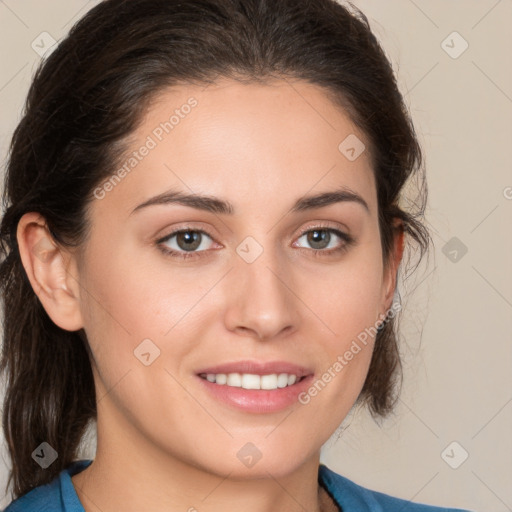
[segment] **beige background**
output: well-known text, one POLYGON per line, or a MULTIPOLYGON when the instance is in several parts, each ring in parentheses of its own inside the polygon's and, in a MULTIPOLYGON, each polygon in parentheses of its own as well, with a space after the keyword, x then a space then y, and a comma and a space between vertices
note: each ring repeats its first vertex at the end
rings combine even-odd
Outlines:
MULTIPOLYGON (((405 376, 403 392, 395 415, 379 427, 365 414, 352 414, 339 441, 331 440, 322 452, 322 460, 335 470, 366 486, 415 501, 491 512, 512 511, 512 89, 512 0, 353 0, 366 13, 376 33, 393 62, 426 153, 430 198, 427 216, 436 246, 432 256, 414 279, 400 285, 402 296, 414 290, 405 303, 403 319, 405 376), (456 469, 449 467, 461 461, 465 450, 470 456, 456 469), (460 244, 467 246, 467 253, 461 257, 460 244), (465 41, 470 45, 459 57, 465 41)), ((59 41, 73 23, 98 1, 70 0, 0 0, 0 106, 0 149, 3 169, 9 140, 19 118, 30 79, 41 57, 30 47, 34 39, 42 48, 40 33, 46 32, 59 41)), ((9 458, 3 444, 0 463, 0 495, 5 485, 9 458)), ((94 457, 94 438, 83 456, 94 457)), ((11 500, 7 495, 0 502, 2 508, 11 500)))

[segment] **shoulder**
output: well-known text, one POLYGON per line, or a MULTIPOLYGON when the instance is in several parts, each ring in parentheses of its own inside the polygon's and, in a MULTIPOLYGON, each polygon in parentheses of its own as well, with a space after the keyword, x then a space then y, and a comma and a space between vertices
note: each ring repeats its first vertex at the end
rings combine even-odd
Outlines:
POLYGON ((71 477, 89 465, 93 461, 88 459, 74 462, 66 468, 50 483, 36 487, 27 493, 15 500, 6 507, 2 512, 83 512, 84 510, 79 501, 71 481, 71 477))
POLYGON ((446 508, 429 505, 419 504, 402 499, 393 497, 386 494, 365 488, 338 474, 321 464, 319 468, 319 480, 328 491, 344 512, 396 512, 400 511, 415 512, 470 512, 460 509, 446 508))

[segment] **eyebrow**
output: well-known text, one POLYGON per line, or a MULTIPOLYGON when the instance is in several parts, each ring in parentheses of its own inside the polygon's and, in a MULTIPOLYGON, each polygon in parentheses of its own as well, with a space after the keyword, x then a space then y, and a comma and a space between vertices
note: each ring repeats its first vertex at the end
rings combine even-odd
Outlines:
MULTIPOLYGON (((201 210, 217 214, 230 215, 234 215, 235 209, 233 205, 228 201, 214 196, 184 193, 177 190, 170 190, 153 197, 140 204, 133 209, 130 215, 144 208, 155 205, 179 204, 201 210)), ((361 205, 369 213, 370 211, 367 202, 358 194, 346 187, 342 187, 338 190, 320 193, 316 195, 302 197, 297 200, 291 209, 292 213, 300 212, 328 206, 336 203, 345 202, 354 202, 361 205)))

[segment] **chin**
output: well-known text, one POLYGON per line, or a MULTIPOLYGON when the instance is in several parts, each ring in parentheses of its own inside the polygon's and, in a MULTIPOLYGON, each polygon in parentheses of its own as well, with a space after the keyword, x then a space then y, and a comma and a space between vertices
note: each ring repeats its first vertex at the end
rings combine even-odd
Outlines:
POLYGON ((302 440, 296 439, 292 445, 288 436, 288 442, 281 436, 273 440, 265 438, 266 433, 257 438, 253 436, 254 442, 249 440, 249 435, 242 440, 233 440, 222 449, 213 453, 205 460, 204 455, 197 466, 207 472, 216 474, 224 478, 227 474, 231 480, 267 479, 271 476, 278 479, 286 477, 296 471, 309 461, 317 464, 321 445, 316 448, 306 446, 311 442, 311 438, 302 440))

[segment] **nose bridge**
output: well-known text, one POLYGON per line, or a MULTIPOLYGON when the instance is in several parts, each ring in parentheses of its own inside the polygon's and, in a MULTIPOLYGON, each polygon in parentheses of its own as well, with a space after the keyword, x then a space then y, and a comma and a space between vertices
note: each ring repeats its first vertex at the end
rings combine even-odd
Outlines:
POLYGON ((231 273, 230 294, 226 319, 227 327, 232 330, 250 331, 261 339, 274 337, 284 330, 296 325, 297 319, 293 295, 289 289, 290 274, 286 270, 285 261, 271 243, 271 235, 265 237, 265 246, 252 237, 248 237, 241 242, 236 249, 235 267, 231 273))

